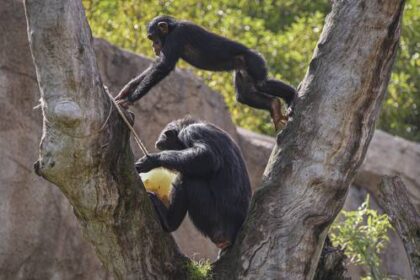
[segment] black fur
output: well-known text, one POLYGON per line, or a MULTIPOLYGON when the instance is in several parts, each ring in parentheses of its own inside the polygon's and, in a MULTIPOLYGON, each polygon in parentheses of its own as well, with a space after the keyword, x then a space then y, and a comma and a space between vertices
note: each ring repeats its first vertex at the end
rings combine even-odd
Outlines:
POLYGON ((148 24, 148 36, 160 49, 159 56, 152 66, 132 81, 131 94, 127 99, 132 103, 147 94, 150 89, 164 78, 174 69, 177 62, 181 58, 197 68, 213 71, 244 71, 254 86, 251 95, 249 90, 243 91, 246 86, 239 85, 241 78, 235 82, 238 101, 255 108, 269 110, 272 114, 272 103, 274 98, 281 97, 290 106, 296 95, 295 89, 279 80, 267 79, 267 73, 266 62, 262 56, 256 52, 237 42, 210 32, 199 26, 187 21, 179 21, 167 16, 158 16, 148 24), (167 23, 168 32, 164 34, 158 29, 158 23, 167 23))
POLYGON ((207 236, 216 244, 227 241, 232 244, 246 216, 251 198, 251 188, 246 166, 239 148, 228 134, 214 125, 186 118, 169 123, 161 133, 155 146, 164 151, 141 158, 136 164, 138 173, 147 172, 156 167, 163 167, 181 172, 172 188, 169 209, 153 194, 149 194, 158 213, 163 228, 169 232, 176 230, 184 218, 187 212, 197 229, 207 236))

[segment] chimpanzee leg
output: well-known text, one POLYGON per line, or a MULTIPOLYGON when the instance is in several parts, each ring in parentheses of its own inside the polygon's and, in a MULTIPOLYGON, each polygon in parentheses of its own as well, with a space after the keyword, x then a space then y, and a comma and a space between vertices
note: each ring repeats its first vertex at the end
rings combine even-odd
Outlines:
MULTIPOLYGON (((238 66, 242 67, 247 73, 251 78, 254 81, 256 90, 264 93, 270 96, 280 97, 285 100, 288 106, 290 107, 296 95, 296 91, 294 88, 279 80, 272 79, 268 79, 268 75, 265 61, 262 56, 255 52, 250 52, 245 54, 243 58, 244 60, 243 65, 238 63, 238 66)), ((238 62, 240 62, 241 61, 237 58, 238 62)))
POLYGON ((183 220, 185 216, 188 209, 188 201, 187 196, 188 180, 184 180, 179 177, 173 184, 170 197, 170 204, 168 209, 159 198, 153 193, 149 193, 149 196, 151 199, 156 211, 157 211, 161 224, 165 231, 171 232, 177 229, 183 220))
POLYGON ((279 80, 272 79, 268 79, 256 83, 256 88, 259 90, 264 92, 264 93, 284 99, 289 107, 291 106, 294 99, 296 95, 296 91, 294 88, 279 80))
POLYGON ((272 104, 274 98, 267 95, 262 92, 258 91, 255 87, 254 82, 250 76, 245 73, 240 71, 235 71, 234 81, 236 92, 236 97, 237 101, 241 103, 257 109, 261 109, 266 110, 270 112, 272 111, 272 104))
POLYGON ((275 128, 278 129, 284 125, 287 121, 287 117, 282 114, 281 109, 281 103, 278 98, 269 96, 262 92, 256 89, 254 80, 249 76, 247 72, 239 71, 235 71, 235 75, 234 79, 235 87, 237 95, 236 97, 238 102, 245 104, 254 108, 266 110, 270 112, 275 128))

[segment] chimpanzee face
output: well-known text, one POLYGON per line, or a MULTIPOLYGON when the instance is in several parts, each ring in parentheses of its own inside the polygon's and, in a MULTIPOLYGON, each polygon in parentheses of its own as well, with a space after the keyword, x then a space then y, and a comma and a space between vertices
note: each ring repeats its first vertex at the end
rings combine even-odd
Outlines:
POLYGON ((159 56, 162 49, 163 48, 162 41, 156 34, 148 34, 148 39, 152 41, 152 47, 154 51, 154 53, 158 56, 159 56))
POLYGON ((168 23, 164 21, 160 21, 149 26, 148 29, 148 36, 147 34, 148 39, 152 41, 152 46, 154 51, 157 56, 159 56, 163 48, 164 40, 166 36, 169 32, 169 27, 168 23))
POLYGON ((162 131, 156 143, 155 144, 156 148, 162 151, 165 150, 182 150, 186 148, 186 144, 179 138, 180 131, 182 133, 183 129, 185 129, 189 126, 198 122, 189 116, 187 116, 182 119, 176 120, 166 125, 166 126, 162 131))
POLYGON ((167 128, 163 130, 155 144, 156 148, 157 148, 162 151, 165 150, 181 150, 185 148, 185 146, 180 140, 178 137, 178 133, 179 133, 178 129, 174 128, 167 127, 167 128))

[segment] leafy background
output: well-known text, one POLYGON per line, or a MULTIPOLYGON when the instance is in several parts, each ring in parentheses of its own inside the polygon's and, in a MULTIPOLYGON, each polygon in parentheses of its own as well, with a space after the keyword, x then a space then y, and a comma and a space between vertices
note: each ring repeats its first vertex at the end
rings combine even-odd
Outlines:
MULTIPOLYGON (((190 20, 212 31, 236 40, 260 52, 265 56, 270 72, 270 76, 283 80, 297 87, 303 78, 322 29, 324 19, 330 8, 330 2, 318 0, 302 0, 298 1, 286 0, 275 1, 269 0, 232 0, 199 1, 195 0, 171 1, 100 0, 83 0, 89 22, 95 36, 104 38, 116 45, 131 51, 154 57, 150 42, 146 39, 145 32, 147 22, 157 15, 167 14, 177 18, 190 20)), ((415 141, 420 141, 420 109, 420 1, 407 1, 404 18, 401 44, 378 126, 385 131, 415 141)), ((240 126, 258 132, 270 135, 274 133, 268 113, 253 109, 236 102, 231 73, 212 73, 195 69, 185 63, 180 62, 178 66, 189 69, 204 79, 210 87, 224 96, 235 123, 240 126)))

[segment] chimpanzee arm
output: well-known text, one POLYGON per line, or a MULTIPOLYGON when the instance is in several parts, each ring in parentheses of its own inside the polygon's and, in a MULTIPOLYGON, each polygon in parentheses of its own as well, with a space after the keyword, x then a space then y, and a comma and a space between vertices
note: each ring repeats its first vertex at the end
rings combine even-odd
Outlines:
POLYGON ((172 188, 171 195, 171 201, 168 209, 157 196, 153 193, 149 192, 149 196, 159 217, 161 224, 165 231, 171 232, 177 229, 183 220, 186 214, 188 208, 187 193, 186 186, 183 185, 187 182, 179 184, 175 183, 172 188))
POLYGON ((202 143, 195 143, 192 147, 182 150, 169 150, 158 153, 150 154, 142 158, 136 162, 136 168, 139 173, 147 172, 158 167, 164 167, 168 169, 175 170, 187 175, 193 175, 202 176, 218 170, 221 165, 221 161, 214 151, 207 145, 202 143))
POLYGON ((149 69, 145 72, 145 76, 141 81, 134 93, 128 97, 128 101, 133 102, 141 98, 147 94, 152 87, 153 87, 166 77, 175 67, 177 62, 181 56, 182 48, 182 44, 175 42, 172 38, 168 38, 166 43, 159 57, 149 69))
POLYGON ((207 145, 201 143, 197 143, 192 147, 184 150, 174 151, 164 151, 157 154, 157 160, 162 167, 169 169, 175 170, 183 174, 201 176, 206 175, 218 170, 221 164, 220 160, 214 151, 207 145))
POLYGON ((127 98, 127 96, 131 94, 137 88, 140 83, 145 77, 151 69, 153 67, 151 66, 141 73, 141 74, 134 78, 125 85, 115 98, 115 100, 119 100, 127 98))

